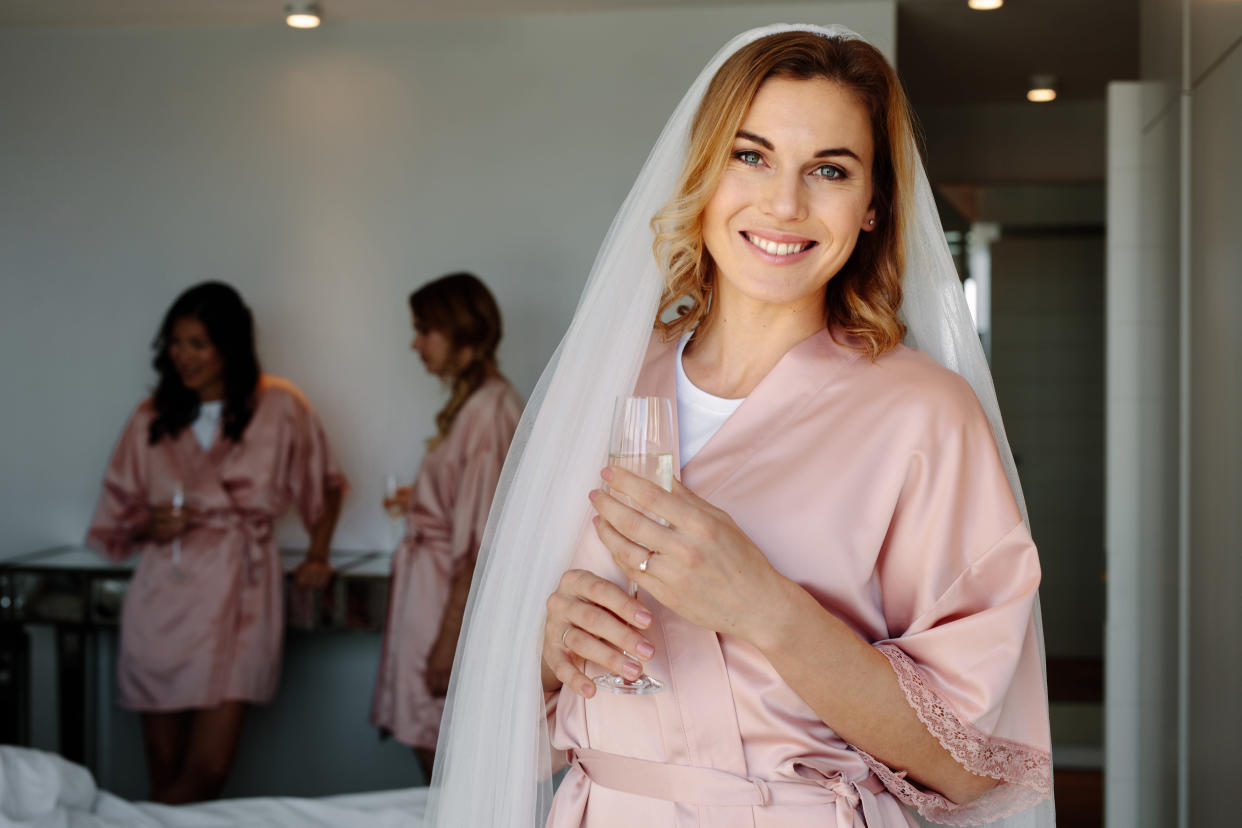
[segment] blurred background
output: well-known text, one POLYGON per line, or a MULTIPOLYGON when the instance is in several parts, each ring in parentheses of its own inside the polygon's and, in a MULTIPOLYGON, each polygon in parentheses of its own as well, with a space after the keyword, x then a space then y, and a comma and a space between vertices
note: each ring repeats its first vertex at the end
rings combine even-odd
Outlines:
MULTIPOLYGON (((706 59, 737 31, 771 21, 842 23, 860 32, 896 62, 924 132, 927 169, 992 368, 1044 565, 1043 605, 1060 825, 1230 825, 1242 740, 1239 588, 1241 584, 1242 341, 1242 174, 1236 156, 1242 117, 1242 1, 1218 0, 1007 0, 999 9, 975 10, 964 0, 871 0, 840 3, 614 0, 324 0, 318 29, 293 30, 276 0, 0 0, 0 434, 0 627, 0 740, 60 751, 93 769, 102 786, 130 798, 146 793, 137 717, 113 707, 115 629, 95 604, 123 585, 123 574, 31 609, 49 576, 17 570, 39 552, 80 545, 118 429, 152 382, 149 347, 164 309, 185 286, 214 277, 236 284, 255 312, 264 369, 296 381, 317 408, 353 486, 334 543, 343 552, 384 555, 395 539, 379 503, 388 474, 412 478, 444 393, 409 354, 408 291, 448 270, 471 269, 491 285, 506 316, 501 368, 527 395, 565 328, 601 240, 669 112, 706 59)), ((352 618, 345 593, 308 612, 346 620, 291 629, 280 697, 251 718, 227 795, 328 793, 414 785, 421 777, 408 750, 378 742, 366 719, 380 640, 373 622, 352 618)), ((286 524, 282 545, 305 545, 299 527, 286 524)), ((382 560, 370 590, 382 595, 382 560)))

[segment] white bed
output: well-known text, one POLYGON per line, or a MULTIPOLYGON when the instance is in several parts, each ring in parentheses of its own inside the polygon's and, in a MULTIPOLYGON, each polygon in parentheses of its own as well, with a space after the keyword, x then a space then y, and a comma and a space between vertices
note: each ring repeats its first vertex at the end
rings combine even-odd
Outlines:
POLYGON ((425 807, 427 788, 416 788, 310 799, 286 797, 270 797, 227 800, 177 807, 125 800, 98 789, 91 772, 54 754, 31 749, 0 745, 0 828, 210 828, 414 828, 418 828, 425 807))

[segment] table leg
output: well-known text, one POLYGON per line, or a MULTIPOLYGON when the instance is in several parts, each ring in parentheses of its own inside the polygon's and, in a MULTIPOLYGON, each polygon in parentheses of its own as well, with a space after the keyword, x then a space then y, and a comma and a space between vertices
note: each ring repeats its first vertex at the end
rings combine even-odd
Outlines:
POLYGON ((82 628, 58 626, 56 634, 57 663, 59 692, 59 724, 60 754, 68 760, 82 764, 85 760, 86 650, 84 633, 82 628))
POLYGON ((20 624, 5 623, 0 625, 0 744, 9 744, 25 746, 29 744, 29 701, 28 696, 30 663, 29 637, 20 624))

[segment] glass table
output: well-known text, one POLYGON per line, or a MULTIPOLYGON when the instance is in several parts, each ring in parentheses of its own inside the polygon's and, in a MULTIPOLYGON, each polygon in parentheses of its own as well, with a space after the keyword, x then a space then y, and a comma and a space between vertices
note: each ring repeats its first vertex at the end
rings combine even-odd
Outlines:
MULTIPOLYGON (((118 625, 125 593, 137 561, 136 555, 123 562, 110 561, 92 550, 78 545, 43 550, 0 561, 0 743, 28 745, 29 680, 32 655, 26 625, 50 625, 55 635, 54 671, 57 679, 60 753, 71 761, 84 762, 85 735, 92 718, 86 687, 93 637, 102 630, 118 625)), ((391 555, 382 552, 334 550, 330 559, 336 574, 323 592, 296 589, 290 576, 305 557, 305 550, 280 550, 286 578, 286 627, 304 631, 358 630, 373 633, 382 630, 385 620, 391 555)))

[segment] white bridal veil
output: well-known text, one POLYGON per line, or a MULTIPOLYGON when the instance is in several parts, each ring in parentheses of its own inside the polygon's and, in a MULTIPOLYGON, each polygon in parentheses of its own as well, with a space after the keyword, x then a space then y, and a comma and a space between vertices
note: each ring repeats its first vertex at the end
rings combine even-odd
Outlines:
MULTIPOLYGON (((650 220, 668 199, 682 169, 692 118, 713 75, 728 57, 750 41, 779 32, 802 29, 828 36, 859 37, 844 27, 774 25, 746 31, 726 44, 703 69, 673 112, 602 244, 570 326, 532 393, 502 473, 479 557, 445 709, 426 824, 446 828, 543 825, 551 803, 551 767, 539 666, 546 599, 569 564, 575 542, 589 516, 584 493, 595 487, 604 460, 613 398, 632 393, 665 282, 652 254, 650 220)), ((969 380, 991 422, 1018 504, 1026 511, 989 373, 944 237, 926 175, 917 164, 913 217, 906 224, 903 316, 910 329, 906 341, 969 380)), ((1003 821, 1012 828, 1053 825, 1050 800, 1003 821)))

